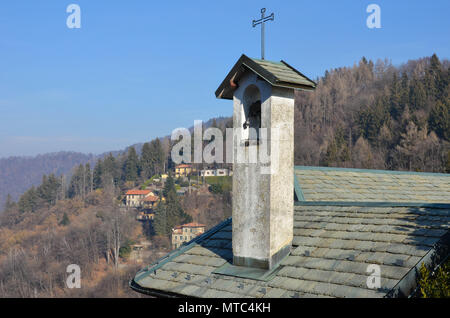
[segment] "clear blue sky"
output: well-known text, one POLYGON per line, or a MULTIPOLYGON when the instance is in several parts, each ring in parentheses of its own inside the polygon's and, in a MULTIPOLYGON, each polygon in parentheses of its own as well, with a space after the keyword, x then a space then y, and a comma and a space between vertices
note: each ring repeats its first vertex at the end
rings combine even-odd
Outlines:
POLYGON ((40 0, 16 0, 0 2, 0 157, 15 155, 29 155, 64 150, 98 153, 119 149, 131 144, 170 134, 173 128, 192 126, 195 119, 207 120, 213 116, 231 116, 232 106, 230 101, 216 100, 213 93, 242 52, 251 57, 260 57, 260 29, 251 27, 251 19, 259 17, 261 7, 267 7, 267 13, 275 12, 275 21, 269 23, 266 29, 266 58, 273 60, 283 59, 314 79, 328 69, 341 66, 351 66, 363 56, 374 60, 387 57, 395 64, 436 53, 441 58, 450 58, 450 0, 418 1, 409 0, 281 1, 166 1, 40 0), (382 29, 367 29, 366 24, 366 6, 376 2, 381 8, 382 29), (68 29, 66 7, 72 3, 81 5, 82 29, 68 29))

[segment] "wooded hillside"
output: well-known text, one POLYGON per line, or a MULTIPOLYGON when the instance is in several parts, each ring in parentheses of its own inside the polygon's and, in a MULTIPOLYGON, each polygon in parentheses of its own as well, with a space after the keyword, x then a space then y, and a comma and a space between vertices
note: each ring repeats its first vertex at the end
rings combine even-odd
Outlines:
POLYGON ((374 63, 363 58, 357 65, 327 71, 323 77, 319 79, 317 89, 313 92, 300 92, 296 94, 295 133, 295 163, 299 165, 330 166, 437 172, 450 172, 450 154, 449 150, 450 126, 450 111, 449 60, 441 61, 434 56, 408 62, 396 68, 388 62, 380 60, 374 63))
POLYGON ((0 159, 0 214, 9 194, 13 200, 17 200, 24 192, 32 186, 36 186, 41 184, 43 174, 52 174, 59 175, 63 174, 70 177, 72 168, 81 163, 85 163, 93 160, 94 156, 81 153, 71 152, 60 152, 34 156, 36 157, 12 157, 0 159))

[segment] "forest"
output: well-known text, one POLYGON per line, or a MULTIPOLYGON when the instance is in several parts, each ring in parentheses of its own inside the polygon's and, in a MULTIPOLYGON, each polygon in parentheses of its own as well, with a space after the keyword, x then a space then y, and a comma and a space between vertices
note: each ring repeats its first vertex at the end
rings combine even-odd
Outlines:
POLYGON ((328 166, 436 172, 450 172, 450 113, 449 60, 440 61, 437 55, 431 57, 410 61, 398 67, 393 66, 388 60, 379 60, 375 63, 364 58, 352 67, 344 67, 328 71, 318 81, 317 89, 313 92, 300 92, 296 94, 295 131, 295 163, 299 165, 328 166))

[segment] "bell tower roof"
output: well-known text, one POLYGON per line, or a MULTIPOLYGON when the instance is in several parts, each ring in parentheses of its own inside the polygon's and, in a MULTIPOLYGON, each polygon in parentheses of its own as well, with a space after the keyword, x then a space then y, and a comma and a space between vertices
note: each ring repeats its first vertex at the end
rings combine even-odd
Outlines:
POLYGON ((233 93, 241 76, 247 71, 251 71, 266 81, 271 85, 277 87, 281 87, 295 89, 311 90, 315 89, 316 83, 288 64, 284 61, 276 62, 250 58, 243 54, 236 63, 216 91, 215 94, 217 98, 226 99, 233 99, 233 93))

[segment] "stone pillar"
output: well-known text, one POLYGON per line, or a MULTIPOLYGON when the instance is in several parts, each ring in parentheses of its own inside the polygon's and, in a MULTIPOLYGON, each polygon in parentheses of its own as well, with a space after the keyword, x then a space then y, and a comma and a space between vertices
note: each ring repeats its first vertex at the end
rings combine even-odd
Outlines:
POLYGON ((274 87, 251 72, 247 72, 239 81, 239 86, 234 93, 234 99, 233 126, 235 130, 233 144, 233 200, 232 223, 233 261, 234 265, 270 269, 276 266, 282 258, 290 252, 293 236, 293 212, 294 196, 293 181, 294 131, 293 127, 294 115, 294 94, 293 89, 274 87), (252 139, 253 135, 248 133, 249 128, 243 128, 249 123, 254 125, 259 121, 248 117, 255 116, 259 101, 261 106, 260 123, 262 128, 266 128, 268 139, 264 138, 264 134, 259 134, 259 140, 252 139), (261 149, 270 155, 272 167, 265 163, 260 156, 261 149), (257 160, 250 159, 256 152, 257 160))

